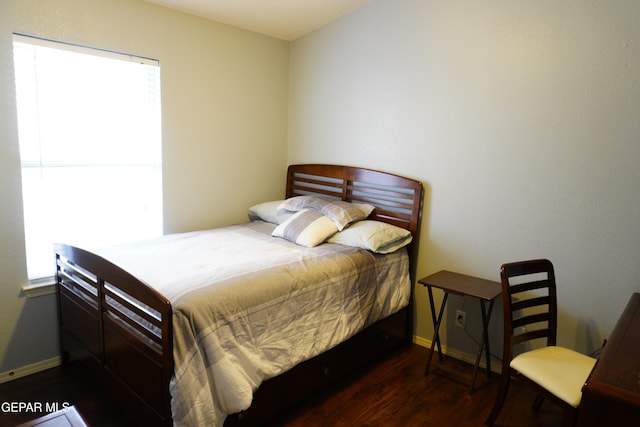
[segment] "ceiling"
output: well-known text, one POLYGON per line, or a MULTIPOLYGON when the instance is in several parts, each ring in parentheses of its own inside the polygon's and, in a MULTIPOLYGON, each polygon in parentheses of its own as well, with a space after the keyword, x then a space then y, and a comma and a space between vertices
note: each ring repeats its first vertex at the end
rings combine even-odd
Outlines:
POLYGON ((144 0, 146 1, 206 18, 289 41, 294 40, 356 9, 370 0, 144 0))

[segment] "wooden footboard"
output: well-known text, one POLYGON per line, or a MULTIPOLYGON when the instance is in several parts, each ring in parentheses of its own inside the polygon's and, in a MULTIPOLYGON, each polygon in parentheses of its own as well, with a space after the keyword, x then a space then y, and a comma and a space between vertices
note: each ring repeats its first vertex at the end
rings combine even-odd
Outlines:
POLYGON ((156 425, 171 425, 169 383, 173 370, 171 305, 167 299, 137 279, 101 257, 81 249, 63 245, 56 245, 57 283, 61 345, 64 362, 80 359, 96 369, 103 383, 113 389, 114 395, 122 398, 121 402, 146 423, 151 422, 156 425))
MULTIPOLYGON (((169 386, 173 371, 173 346, 172 307, 168 300, 143 282, 110 262, 90 252, 67 245, 56 245, 57 285, 61 347, 64 361, 81 360, 94 367, 101 383, 114 391, 113 395, 138 419, 140 425, 172 425, 169 386)), ((412 299, 409 306, 392 316, 373 325, 337 347, 296 367, 284 374, 266 382, 260 387, 249 410, 229 417, 225 425, 256 425, 277 414, 319 388, 334 382, 362 366, 402 345, 411 341, 413 333, 412 299)), ((374 218, 409 229, 415 239, 408 248, 410 256, 410 274, 414 283, 423 192, 421 182, 394 175, 366 169, 331 165, 294 165, 289 168, 286 193, 287 197, 310 194, 328 196, 352 202, 363 202, 375 205, 374 218)))

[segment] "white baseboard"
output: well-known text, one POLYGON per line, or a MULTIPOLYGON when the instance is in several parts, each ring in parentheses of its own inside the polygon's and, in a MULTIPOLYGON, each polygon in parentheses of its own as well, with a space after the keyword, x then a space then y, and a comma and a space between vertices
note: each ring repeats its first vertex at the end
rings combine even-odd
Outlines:
MULTIPOLYGON (((455 359, 474 365, 475 363, 476 355, 465 353, 455 349, 449 349, 444 345, 442 345, 442 350, 443 354, 455 359)), ((413 342, 418 345, 426 348, 430 348, 432 341, 418 336, 414 336, 413 342)), ((493 363, 493 359, 491 364, 492 368, 491 371, 495 373, 500 373, 500 368, 499 363, 493 363)), ((485 369, 486 367, 486 362, 484 352, 479 364, 479 367, 485 369)))
POLYGON ((61 365, 61 358, 62 357, 58 356, 53 358, 25 366, 9 371, 4 372, 0 372, 0 384, 4 383, 23 377, 42 371, 61 365))

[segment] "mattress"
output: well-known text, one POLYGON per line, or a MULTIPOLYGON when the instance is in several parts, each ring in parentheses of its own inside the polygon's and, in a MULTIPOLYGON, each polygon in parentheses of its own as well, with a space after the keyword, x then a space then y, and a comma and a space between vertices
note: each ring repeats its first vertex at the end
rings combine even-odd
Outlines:
POLYGON ((326 243, 309 249, 270 235, 276 226, 259 220, 218 229, 169 235, 156 239, 99 249, 93 251, 126 270, 166 296, 172 302, 174 337, 174 375, 170 387, 174 425, 182 426, 207 425, 221 426, 227 415, 245 410, 250 406, 253 393, 261 383, 339 344, 373 323, 394 313, 408 304, 411 291, 407 253, 404 249, 385 256, 357 248, 326 243))

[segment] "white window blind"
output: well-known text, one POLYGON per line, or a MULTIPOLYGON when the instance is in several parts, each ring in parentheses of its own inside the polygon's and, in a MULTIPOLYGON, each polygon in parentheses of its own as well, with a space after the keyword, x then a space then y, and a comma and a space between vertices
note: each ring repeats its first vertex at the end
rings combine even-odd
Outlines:
POLYGON ((88 248, 162 235, 162 171, 160 105, 160 70, 158 61, 18 35, 14 35, 14 55, 22 179, 27 267, 30 281, 54 276, 53 242, 66 243, 88 248))

